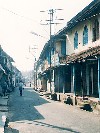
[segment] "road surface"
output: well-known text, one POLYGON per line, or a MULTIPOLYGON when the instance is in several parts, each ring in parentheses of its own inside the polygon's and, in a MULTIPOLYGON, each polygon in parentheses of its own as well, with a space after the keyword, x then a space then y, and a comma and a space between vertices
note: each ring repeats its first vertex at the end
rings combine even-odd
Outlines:
POLYGON ((72 105, 67 105, 63 103, 56 101, 48 100, 43 96, 41 96, 31 88, 26 88, 23 90, 23 94, 22 98, 19 94, 19 90, 16 88, 16 90, 12 93, 10 94, 9 103, 9 111, 8 115, 9 123, 9 128, 6 128, 5 133, 100 133, 100 115, 98 115, 88 112, 79 109, 79 108, 71 106, 72 105))

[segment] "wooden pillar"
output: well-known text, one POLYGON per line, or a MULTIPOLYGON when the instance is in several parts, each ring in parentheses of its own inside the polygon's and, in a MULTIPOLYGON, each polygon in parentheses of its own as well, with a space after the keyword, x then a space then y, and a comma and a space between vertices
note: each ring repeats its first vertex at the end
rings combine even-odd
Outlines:
POLYGON ((64 66, 62 72, 63 70, 63 78, 62 76, 63 80, 63 93, 65 93, 65 69, 64 66))
POLYGON ((71 93, 75 92, 73 90, 73 66, 71 66, 71 93))
POLYGON ((54 81, 55 77, 54 76, 55 70, 53 70, 52 73, 52 81, 51 88, 51 92, 55 93, 53 92, 55 92, 54 81))
POLYGON ((87 95, 89 95, 89 68, 87 63, 86 68, 86 85, 87 91, 87 95))
POLYGON ((60 94, 60 70, 58 70, 58 91, 60 94))
POLYGON ((75 87, 75 66, 73 65, 71 69, 71 92, 75 94, 76 96, 75 87))
POLYGON ((81 72, 81 89, 83 100, 84 98, 84 94, 83 81, 83 66, 82 62, 80 62, 81 72))
POLYGON ((91 75, 92 87, 92 96, 94 92, 93 87, 93 68, 91 68, 91 75))
POLYGON ((98 87, 99 99, 100 101, 100 57, 98 60, 98 87))
POLYGON ((76 95, 75 82, 75 65, 72 66, 72 72, 71 70, 72 76, 71 80, 72 79, 71 83, 72 81, 71 88, 71 93, 72 91, 74 95, 73 96, 73 105, 76 105, 76 95))

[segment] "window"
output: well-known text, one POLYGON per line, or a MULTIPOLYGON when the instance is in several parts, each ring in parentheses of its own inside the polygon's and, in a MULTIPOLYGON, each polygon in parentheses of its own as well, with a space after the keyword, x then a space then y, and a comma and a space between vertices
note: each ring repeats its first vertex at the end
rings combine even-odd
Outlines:
POLYGON ((87 26, 84 27, 83 36, 83 45, 86 45, 88 42, 88 30, 87 26))
POLYGON ((97 19, 96 19, 93 24, 93 42, 99 39, 99 23, 97 19))
POLYGON ((78 35, 77 30, 74 37, 74 49, 77 49, 78 47, 78 35))
POLYGON ((62 41, 61 44, 61 53, 62 55, 66 55, 66 41, 62 41))
POLYGON ((7 59, 8 58, 4 57, 4 64, 7 65, 7 59))

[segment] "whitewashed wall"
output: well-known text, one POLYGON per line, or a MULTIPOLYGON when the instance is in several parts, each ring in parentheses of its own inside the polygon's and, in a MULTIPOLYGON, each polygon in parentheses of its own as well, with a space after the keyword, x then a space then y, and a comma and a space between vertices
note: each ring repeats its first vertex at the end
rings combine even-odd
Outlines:
MULTIPOLYGON (((78 53, 79 52, 87 49, 88 47, 95 46, 95 43, 92 42, 92 33, 93 35, 92 30, 93 26, 92 28, 92 23, 94 19, 94 18, 90 20, 87 20, 79 24, 71 30, 66 34, 66 47, 67 55, 70 55, 74 53, 78 53), (87 25, 88 29, 88 44, 84 46, 83 45, 83 34, 84 26, 87 25), (76 30, 78 33, 78 49, 75 49, 74 51, 74 37, 76 30)), ((99 16, 95 16, 98 18, 99 22, 99 31, 100 29, 100 14, 99 16)), ((98 43, 98 41, 97 39, 96 45, 100 45, 98 43)), ((98 32, 100 33, 100 31, 98 32)), ((100 34, 99 35, 100 38, 100 34)))

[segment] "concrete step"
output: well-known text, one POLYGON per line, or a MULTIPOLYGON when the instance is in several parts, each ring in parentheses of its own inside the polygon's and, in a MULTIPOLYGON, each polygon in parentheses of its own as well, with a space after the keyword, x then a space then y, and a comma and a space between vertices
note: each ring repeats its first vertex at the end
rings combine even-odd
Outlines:
POLYGON ((7 106, 8 104, 8 96, 4 97, 0 97, 0 106, 7 106))
POLYGON ((0 112, 8 112, 8 107, 6 106, 0 106, 0 112))

